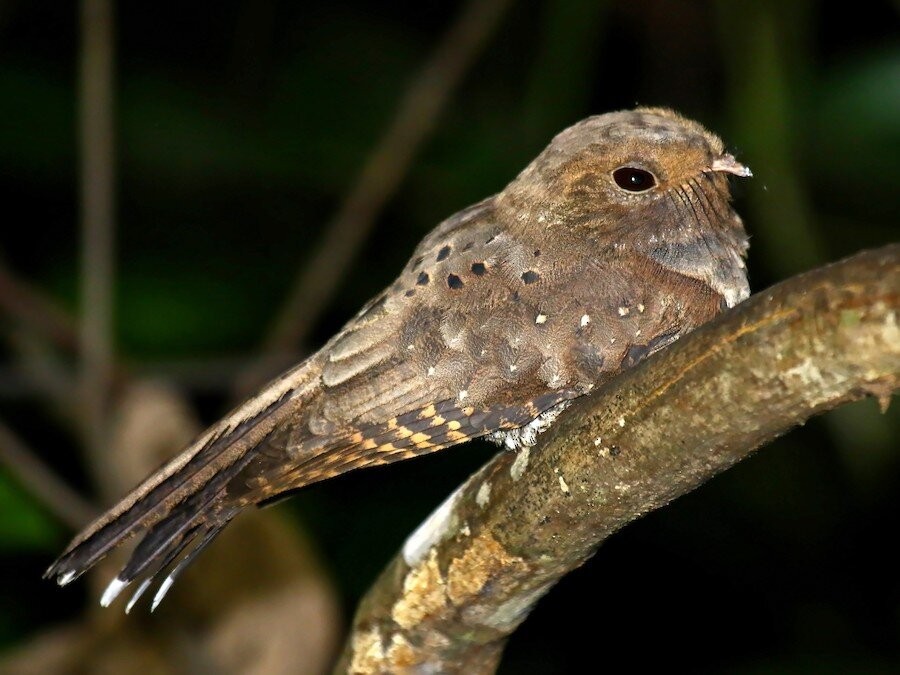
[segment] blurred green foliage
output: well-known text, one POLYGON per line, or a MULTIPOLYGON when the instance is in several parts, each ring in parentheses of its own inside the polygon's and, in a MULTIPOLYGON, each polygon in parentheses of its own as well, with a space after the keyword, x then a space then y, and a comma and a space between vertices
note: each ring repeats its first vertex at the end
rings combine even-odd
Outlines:
MULTIPOLYGON (((320 344, 398 271, 417 241, 443 217, 503 187, 562 127, 590 114, 640 104, 669 105, 709 125, 755 171, 755 180, 737 186, 738 206, 752 234, 750 269, 755 290, 809 267, 897 239, 900 210, 900 36, 895 2, 616 2, 545 0, 516 4, 457 93, 316 330, 307 348, 320 344)), ((252 356, 330 216, 390 117, 405 86, 459 8, 446 3, 284 2, 243 0, 220 3, 120 3, 117 9, 118 259, 116 294, 117 346, 124 357, 148 371, 174 360, 252 356)), ((630 527, 551 593, 512 640, 501 672, 568 673, 598 655, 610 667, 648 667, 730 672, 896 672, 900 667, 900 562, 893 541, 900 525, 900 461, 896 407, 884 416, 865 401, 810 424, 688 497, 630 527)), ((0 256, 12 269, 74 312, 78 307, 78 228, 76 116, 77 5, 44 1, 0 3, 0 256)), ((434 458, 346 477, 306 491, 288 506, 317 537, 349 610, 416 523, 492 451, 477 444, 434 458)), ((40 582, 39 573, 66 538, 26 493, 0 473, 0 555, 7 570, 0 593, 0 638, 9 643, 77 612, 84 598, 40 582)), ((84 485, 71 444, 45 442, 46 400, 15 388, 16 351, 4 344, 0 414, 71 481, 84 485)), ((230 392, 225 384, 192 392, 209 422, 222 412, 230 392)), ((0 315, 5 334, 14 327, 0 315)))
POLYGON ((5 471, 0 470, 0 554, 13 554, 17 551, 26 550, 47 550, 58 542, 60 535, 60 528, 5 471))

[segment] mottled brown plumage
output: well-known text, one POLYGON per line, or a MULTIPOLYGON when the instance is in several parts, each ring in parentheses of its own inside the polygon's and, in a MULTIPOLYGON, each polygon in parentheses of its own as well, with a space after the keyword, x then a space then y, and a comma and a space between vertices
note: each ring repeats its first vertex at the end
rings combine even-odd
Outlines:
POLYGON ((154 605, 180 570, 241 508, 273 500, 292 490, 355 468, 407 459, 485 435, 512 447, 533 443, 535 433, 568 403, 749 295, 743 258, 748 243, 739 217, 732 211, 726 174, 750 175, 707 130, 665 109, 640 109, 589 118, 564 131, 502 192, 450 217, 423 240, 396 281, 355 316, 327 345, 231 413, 75 539, 46 573, 67 584, 125 539, 143 530, 144 538, 101 601, 106 605, 126 584, 143 575, 139 596, 153 576, 190 550, 163 585, 154 605))

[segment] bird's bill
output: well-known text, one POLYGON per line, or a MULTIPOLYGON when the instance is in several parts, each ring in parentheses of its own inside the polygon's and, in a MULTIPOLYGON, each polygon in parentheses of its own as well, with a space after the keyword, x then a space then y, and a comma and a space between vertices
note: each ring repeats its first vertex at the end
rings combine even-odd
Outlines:
POLYGON ((741 177, 752 177, 752 171, 747 167, 739 162, 730 154, 724 154, 713 161, 710 167, 712 171, 725 172, 741 177))

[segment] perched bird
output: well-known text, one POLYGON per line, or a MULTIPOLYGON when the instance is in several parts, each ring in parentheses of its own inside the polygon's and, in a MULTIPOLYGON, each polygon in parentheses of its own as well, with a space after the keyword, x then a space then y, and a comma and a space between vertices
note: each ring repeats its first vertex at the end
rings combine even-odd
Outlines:
POLYGON ((422 241, 395 282, 367 305, 319 351, 272 382, 213 426, 75 538, 44 575, 67 585, 127 538, 145 533, 129 560, 105 591, 100 603, 107 606, 127 585, 141 578, 128 609, 162 571, 173 568, 155 593, 154 608, 181 571, 243 508, 269 503, 300 487, 355 469, 412 458, 485 435, 511 449, 529 445, 570 402, 749 296, 744 258, 748 244, 742 222, 731 206, 727 174, 748 177, 752 173, 725 152, 720 138, 668 109, 640 108, 591 117, 565 130, 501 192, 451 216, 422 241))

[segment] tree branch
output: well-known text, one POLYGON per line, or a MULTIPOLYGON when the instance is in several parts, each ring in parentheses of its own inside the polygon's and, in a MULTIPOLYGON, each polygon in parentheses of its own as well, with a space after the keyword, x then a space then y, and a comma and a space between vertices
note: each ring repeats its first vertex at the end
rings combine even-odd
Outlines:
POLYGON ((809 417, 866 395, 876 395, 884 408, 900 380, 900 330, 897 319, 900 290, 900 245, 894 244, 797 276, 755 296, 572 406, 534 449, 500 454, 463 484, 412 536, 371 589, 358 610, 340 667, 355 672, 403 672, 412 668, 438 672, 490 673, 496 669, 506 640, 539 600, 560 578, 583 563, 608 536, 640 516, 688 492, 809 417))

